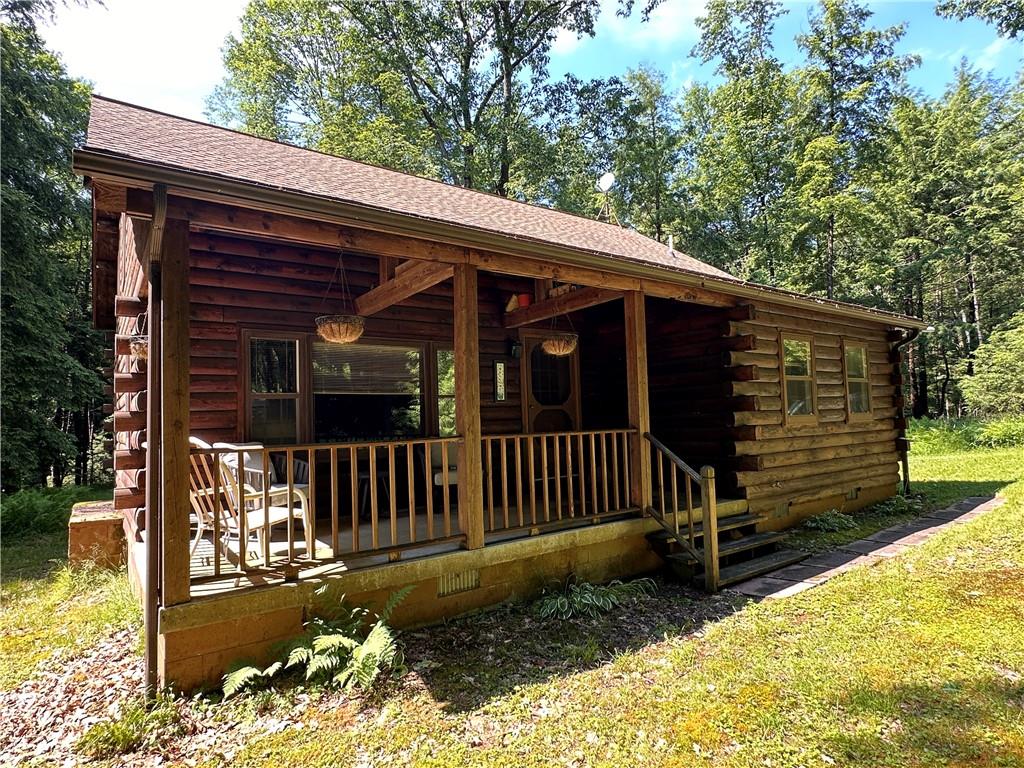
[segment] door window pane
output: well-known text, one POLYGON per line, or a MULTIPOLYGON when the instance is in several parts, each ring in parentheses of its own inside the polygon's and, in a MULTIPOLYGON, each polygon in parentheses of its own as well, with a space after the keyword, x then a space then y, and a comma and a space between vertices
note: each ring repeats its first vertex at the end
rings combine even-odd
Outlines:
POLYGON ((455 374, 454 351, 445 349, 438 349, 436 353, 437 380, 436 384, 438 421, 438 435, 443 436, 454 436, 457 432, 455 406, 455 374))
POLYGON ((250 342, 250 391, 256 393, 297 393, 298 369, 298 342, 294 340, 252 338, 250 342))
POLYGON ((266 444, 297 443, 297 420, 296 399, 286 398, 262 398, 254 397, 251 402, 252 413, 251 418, 250 439, 266 444))
POLYGON ((530 360, 532 395, 538 404, 545 406, 556 406, 565 404, 569 400, 572 390, 571 372, 572 356, 558 357, 545 353, 539 343, 532 347, 530 360))

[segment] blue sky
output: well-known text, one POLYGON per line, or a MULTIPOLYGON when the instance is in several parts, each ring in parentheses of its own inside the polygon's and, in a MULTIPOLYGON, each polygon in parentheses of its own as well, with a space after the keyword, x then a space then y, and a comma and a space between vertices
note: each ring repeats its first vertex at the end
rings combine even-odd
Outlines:
MULTIPOLYGON (((44 26, 43 33, 49 45, 61 54, 72 75, 89 79, 101 94, 185 116, 202 119, 205 99, 223 76, 220 52, 225 36, 236 31, 246 0, 105 0, 105 5, 73 6, 59 9, 54 23, 44 26)), ((674 90, 692 82, 713 81, 713 64, 703 65, 689 55, 697 36, 694 20, 703 13, 702 0, 669 0, 657 9, 650 23, 642 24, 637 16, 622 20, 614 15, 615 0, 605 0, 595 37, 578 40, 568 33, 560 35, 552 51, 551 72, 555 77, 570 71, 582 78, 606 77, 646 63, 665 72, 674 90)), ((907 22, 908 28, 899 52, 920 54, 923 64, 910 75, 911 84, 930 95, 940 96, 961 57, 1000 78, 1014 78, 1024 55, 1024 42, 1001 39, 992 27, 976 20, 958 22, 936 18, 932 2, 873 2, 875 26, 907 22)), ((806 29, 810 2, 791 2, 777 27, 776 54, 789 66, 800 62, 793 36, 806 29)))

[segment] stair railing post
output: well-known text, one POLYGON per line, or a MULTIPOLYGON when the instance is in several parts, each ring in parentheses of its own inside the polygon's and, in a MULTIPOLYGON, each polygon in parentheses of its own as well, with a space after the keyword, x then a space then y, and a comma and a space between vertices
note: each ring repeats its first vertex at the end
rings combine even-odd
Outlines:
POLYGON ((719 583, 719 551, 715 481, 715 472, 712 466, 703 466, 700 471, 701 481, 702 524, 704 543, 704 567, 705 589, 710 592, 717 592, 719 583))

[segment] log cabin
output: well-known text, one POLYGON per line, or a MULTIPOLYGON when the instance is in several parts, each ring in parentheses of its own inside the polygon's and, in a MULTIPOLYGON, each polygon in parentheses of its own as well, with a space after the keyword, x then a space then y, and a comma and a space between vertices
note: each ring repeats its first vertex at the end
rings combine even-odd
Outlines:
POLYGON ((779 546, 781 531, 826 508, 855 509, 896 494, 906 449, 899 351, 924 325, 914 318, 746 282, 626 228, 300 148, 94 96, 86 141, 73 158, 92 195, 94 322, 114 340, 110 414, 115 499, 129 544, 129 575, 146 610, 149 681, 185 689, 215 683, 231 662, 264 657, 275 644, 300 632, 318 586, 333 582, 356 604, 378 604, 399 587, 416 586, 393 618, 401 626, 419 625, 530 595, 569 576, 594 582, 649 572, 666 565, 710 591, 800 558, 779 546))

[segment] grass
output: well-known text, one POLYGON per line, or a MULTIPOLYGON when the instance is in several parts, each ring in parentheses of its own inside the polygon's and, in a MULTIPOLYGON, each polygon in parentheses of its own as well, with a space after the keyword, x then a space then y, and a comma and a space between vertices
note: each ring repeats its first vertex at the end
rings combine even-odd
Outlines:
MULTIPOLYGON (((784 600, 750 604, 694 634, 666 631, 662 638, 610 655, 577 640, 559 652, 586 661, 531 675, 540 654, 551 656, 554 637, 572 635, 558 621, 541 628, 526 609, 509 609, 495 635, 446 658, 450 667, 408 675, 401 688, 361 712, 311 706, 301 718, 305 727, 253 739, 231 760, 234 766, 323 766, 345 764, 452 766, 646 765, 787 766, 1007 766, 1024 764, 1024 529, 1024 487, 1020 453, 995 452, 914 460, 913 471, 930 503, 940 505, 1009 484, 1006 505, 968 524, 953 527, 897 559, 851 571, 815 589, 784 600)), ((675 592, 649 599, 664 601, 688 600, 675 592)))
POLYGON ((788 546, 815 552, 825 551, 864 537, 879 530, 908 521, 924 513, 949 506, 967 497, 992 495, 1013 482, 1024 479, 1024 447, 962 451, 920 455, 911 452, 911 495, 907 497, 898 496, 875 505, 849 513, 854 526, 838 531, 819 531, 805 527, 797 528, 787 539, 788 546))
POLYGON ((40 664, 57 655, 70 654, 87 647, 116 627, 141 626, 141 618, 138 604, 131 594, 125 572, 86 568, 69 568, 66 563, 67 533, 65 524, 64 529, 43 533, 30 533, 13 537, 4 534, 2 552, 0 590, 0 690, 9 690, 30 677, 40 664))

